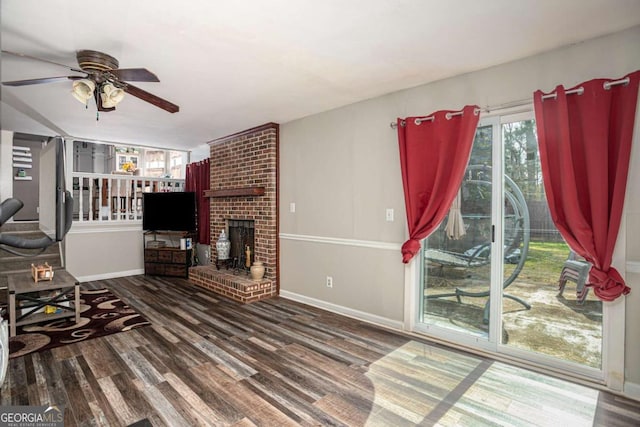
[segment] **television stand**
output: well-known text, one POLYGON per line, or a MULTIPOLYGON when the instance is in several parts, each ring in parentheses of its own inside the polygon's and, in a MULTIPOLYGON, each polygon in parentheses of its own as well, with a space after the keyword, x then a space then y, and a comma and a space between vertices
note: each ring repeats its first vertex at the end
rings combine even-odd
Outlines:
POLYGON ((180 249, 180 239, 191 238, 191 233, 187 232, 171 231, 148 231, 143 234, 144 244, 144 261, 145 275, 170 276, 188 278, 189 267, 191 266, 192 248, 180 249), (162 238, 168 238, 168 242, 162 238), (162 240, 157 240, 159 236, 162 240))

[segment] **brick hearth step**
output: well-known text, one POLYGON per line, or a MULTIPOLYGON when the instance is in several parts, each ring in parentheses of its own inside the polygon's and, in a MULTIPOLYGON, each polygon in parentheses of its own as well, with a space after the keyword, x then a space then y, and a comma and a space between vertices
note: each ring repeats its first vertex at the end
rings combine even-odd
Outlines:
POLYGON ((197 266, 189 269, 189 282, 241 303, 249 303, 269 298, 276 295, 276 286, 273 281, 265 278, 259 281, 253 280, 243 272, 235 274, 233 270, 217 270, 215 266, 197 266))

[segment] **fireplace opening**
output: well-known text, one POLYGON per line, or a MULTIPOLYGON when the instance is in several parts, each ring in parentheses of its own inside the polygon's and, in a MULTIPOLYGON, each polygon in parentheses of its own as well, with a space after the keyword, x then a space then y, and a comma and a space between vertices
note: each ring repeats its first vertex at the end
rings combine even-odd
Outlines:
POLYGON ((250 220, 228 219, 227 223, 229 239, 231 243, 230 250, 230 258, 235 269, 244 270, 248 271, 255 258, 254 220, 250 220))

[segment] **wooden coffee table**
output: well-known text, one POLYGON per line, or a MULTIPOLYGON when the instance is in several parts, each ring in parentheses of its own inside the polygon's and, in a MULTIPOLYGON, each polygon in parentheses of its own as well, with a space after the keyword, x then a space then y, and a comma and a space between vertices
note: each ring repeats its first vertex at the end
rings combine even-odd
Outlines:
POLYGON ((65 270, 55 270, 53 280, 39 281, 36 284, 29 273, 12 275, 8 276, 9 318, 10 336, 16 336, 16 326, 38 323, 75 316, 76 324, 80 319, 80 286, 76 279, 65 270), (46 306, 56 307, 60 312, 49 314, 38 311, 46 306), (22 301, 22 305, 17 304, 22 301))

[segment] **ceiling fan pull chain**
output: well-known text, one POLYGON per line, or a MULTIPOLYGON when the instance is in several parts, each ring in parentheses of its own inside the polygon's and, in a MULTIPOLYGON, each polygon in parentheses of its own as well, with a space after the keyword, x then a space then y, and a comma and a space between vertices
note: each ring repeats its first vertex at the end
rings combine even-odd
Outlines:
POLYGON ((99 111, 96 111, 96 120, 98 123, 99 119, 99 111))

